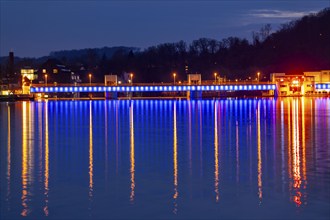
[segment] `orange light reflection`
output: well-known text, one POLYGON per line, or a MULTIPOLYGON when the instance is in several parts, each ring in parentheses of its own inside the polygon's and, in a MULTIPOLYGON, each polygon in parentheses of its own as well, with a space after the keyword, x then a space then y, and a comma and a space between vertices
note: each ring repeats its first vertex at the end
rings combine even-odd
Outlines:
POLYGON ((261 142, 260 125, 260 104, 258 101, 257 112, 257 145, 258 151, 258 194, 259 200, 261 203, 262 197, 262 166, 261 149, 261 142))
POLYGON ((131 186, 130 201, 133 202, 134 202, 135 194, 135 155, 134 136, 134 126, 133 107, 133 103, 131 103, 130 106, 130 112, 129 116, 130 126, 130 166, 131 182, 131 186))
MULTIPOLYGON (((8 115, 7 114, 8 122, 7 129, 8 133, 7 140, 7 193, 6 200, 9 205, 10 193, 11 194, 10 190, 11 180, 11 122, 10 107, 11 106, 7 105, 7 109, 8 115)), ((8 209, 10 209, 10 208, 8 204, 8 209)))
POLYGON ((92 103, 90 100, 90 108, 89 127, 89 197, 90 201, 92 201, 93 193, 93 130, 92 113, 92 103))
POLYGON ((215 104, 214 117, 214 148, 215 168, 215 173, 214 171, 215 177, 214 176, 215 181, 214 186, 215 186, 216 202, 220 201, 219 200, 219 155, 218 148, 219 144, 218 139, 218 132, 217 107, 217 103, 215 104))
POLYGON ((45 203, 45 207, 43 208, 45 216, 48 216, 49 214, 48 204, 49 200, 48 201, 49 185, 49 135, 48 116, 48 103, 46 100, 45 105, 45 160, 44 181, 44 187, 45 203))
POLYGON ((178 192, 178 173, 177 150, 177 121, 176 106, 176 102, 174 102, 174 112, 173 132, 173 163, 174 171, 173 169, 174 175, 174 193, 173 197, 174 201, 174 209, 173 211, 176 215, 177 211, 177 201, 179 193, 178 192))

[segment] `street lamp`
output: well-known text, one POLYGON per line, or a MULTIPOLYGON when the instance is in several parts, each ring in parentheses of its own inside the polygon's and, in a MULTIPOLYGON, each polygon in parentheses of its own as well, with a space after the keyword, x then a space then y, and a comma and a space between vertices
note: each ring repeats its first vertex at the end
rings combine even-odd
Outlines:
POLYGON ((91 86, 91 79, 92 75, 93 74, 89 73, 89 80, 91 86))
POLYGON ((47 87, 47 82, 48 74, 45 74, 45 83, 47 87))
POLYGON ((130 73, 131 84, 133 84, 133 73, 130 73))
POLYGON ((215 82, 214 80, 215 85, 216 83, 217 79, 216 81, 217 77, 217 72, 214 72, 215 82))
POLYGON ((259 82, 260 72, 257 72, 258 84, 259 82))
POLYGON ((175 81, 176 73, 173 73, 174 81, 174 85, 175 83, 175 81))

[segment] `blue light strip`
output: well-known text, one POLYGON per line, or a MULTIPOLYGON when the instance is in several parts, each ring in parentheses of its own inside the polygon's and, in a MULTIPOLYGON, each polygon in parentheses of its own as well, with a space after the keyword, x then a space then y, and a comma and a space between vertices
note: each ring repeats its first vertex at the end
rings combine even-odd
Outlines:
POLYGON ((330 83, 326 83, 322 84, 315 84, 315 88, 318 89, 330 89, 330 83))
MULTIPOLYGON (((190 91, 247 91, 276 90, 276 84, 246 85, 237 85, 186 85, 164 86, 95 86, 89 87, 91 86, 69 86, 61 87, 63 86, 51 87, 31 87, 30 90, 31 93, 45 93, 78 92, 167 92, 190 91)), ((330 84, 316 84, 316 89, 330 89, 330 84)))

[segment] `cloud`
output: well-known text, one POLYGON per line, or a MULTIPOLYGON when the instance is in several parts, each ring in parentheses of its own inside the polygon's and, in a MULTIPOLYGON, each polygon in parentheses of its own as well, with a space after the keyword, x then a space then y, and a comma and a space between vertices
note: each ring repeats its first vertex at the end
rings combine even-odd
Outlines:
POLYGON ((248 15, 260 18, 273 18, 278 19, 276 18, 283 19, 290 19, 299 18, 312 13, 317 13, 317 11, 293 11, 277 10, 262 9, 258 10, 254 10, 248 15))

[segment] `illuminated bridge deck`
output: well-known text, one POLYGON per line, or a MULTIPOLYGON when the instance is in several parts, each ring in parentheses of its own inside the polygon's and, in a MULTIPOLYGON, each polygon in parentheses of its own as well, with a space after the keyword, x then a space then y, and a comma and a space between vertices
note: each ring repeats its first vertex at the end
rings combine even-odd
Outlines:
POLYGON ((29 89, 31 93, 43 93, 80 92, 176 92, 199 91, 253 91, 267 91, 276 89, 276 84, 240 84, 230 85, 226 85, 144 85, 140 86, 138 85, 108 86, 33 86, 29 89))

